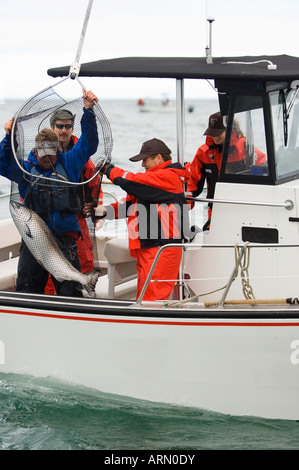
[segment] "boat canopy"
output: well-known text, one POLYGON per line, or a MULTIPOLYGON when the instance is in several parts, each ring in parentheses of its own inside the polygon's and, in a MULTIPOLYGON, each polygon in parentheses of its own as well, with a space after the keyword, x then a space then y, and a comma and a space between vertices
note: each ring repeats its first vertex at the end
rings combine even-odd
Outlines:
MULTIPOLYGON (((219 57, 213 58, 213 62, 208 64, 205 57, 198 58, 194 57, 130 57, 101 60, 82 64, 80 68, 79 76, 94 77, 128 77, 151 78, 199 79, 226 79, 274 81, 287 80, 294 80, 299 74, 299 58, 286 55, 267 56, 219 57)), ((53 77, 61 77, 69 75, 70 66, 62 66, 48 69, 48 74, 53 77)))

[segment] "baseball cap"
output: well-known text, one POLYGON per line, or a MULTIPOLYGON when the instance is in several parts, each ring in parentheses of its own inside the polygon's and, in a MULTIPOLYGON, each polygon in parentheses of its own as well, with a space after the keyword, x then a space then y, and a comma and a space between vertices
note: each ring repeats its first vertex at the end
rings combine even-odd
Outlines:
POLYGON ((131 161, 138 161, 143 160, 148 157, 153 155, 162 154, 170 154, 171 150, 168 148, 164 142, 156 138, 147 141, 143 143, 139 154, 134 156, 129 159, 131 161))
POLYGON ((35 147, 38 155, 39 157, 43 157, 47 155, 57 155, 57 151, 59 147, 59 143, 54 141, 39 141, 35 143, 35 147))
POLYGON ((213 137, 217 137, 221 135, 226 129, 226 128, 223 123, 223 118, 220 112, 219 112, 212 114, 209 118, 209 120, 208 127, 204 133, 204 135, 208 135, 213 137))
POLYGON ((50 118, 50 125, 53 126, 57 120, 72 120, 74 123, 75 115, 72 114, 72 112, 66 109, 56 109, 58 110, 54 111, 50 118))

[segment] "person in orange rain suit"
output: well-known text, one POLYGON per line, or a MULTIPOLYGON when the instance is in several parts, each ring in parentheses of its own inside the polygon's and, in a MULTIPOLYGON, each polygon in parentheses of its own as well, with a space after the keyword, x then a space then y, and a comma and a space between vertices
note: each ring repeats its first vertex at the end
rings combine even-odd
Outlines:
MULTIPOLYGON (((127 192, 126 203, 119 202, 95 210, 95 216, 100 218, 105 217, 109 219, 128 217, 128 224, 129 246, 131 256, 137 258, 137 300, 141 292, 157 252, 161 246, 171 243, 180 243, 188 236, 189 225, 188 208, 184 192, 184 183, 188 178, 188 171, 178 163, 171 163, 171 151, 162 140, 154 138, 143 143, 140 153, 129 160, 134 162, 141 161, 145 172, 135 173, 108 164, 101 170, 113 183, 119 186, 127 192)), ((154 270, 152 279, 166 280, 163 282, 150 282, 143 297, 143 300, 168 300, 178 276, 182 253, 182 248, 172 247, 163 251, 154 270)))
MULTIPOLYGON (((81 272, 85 273, 94 270, 94 264, 93 245, 86 220, 90 213, 90 206, 95 206, 102 203, 103 195, 100 185, 99 175, 85 185, 78 186, 78 194, 80 198, 82 207, 82 211, 78 216, 78 220, 80 228, 81 234, 77 241, 77 246, 81 272)), ((75 145, 78 140, 76 136, 72 135, 75 117, 68 109, 58 109, 51 115, 50 122, 51 128, 58 136, 63 151, 68 151, 75 145)), ((86 181, 94 175, 95 169, 95 165, 90 159, 82 170, 80 177, 80 182, 86 181)), ((50 276, 45 291, 46 294, 55 294, 55 289, 50 276)))
MULTIPOLYGON (((219 177, 222 155, 222 150, 226 133, 226 128, 223 122, 223 118, 220 112, 210 115, 209 120, 208 127, 204 133, 207 136, 206 141, 197 151, 192 161, 187 167, 190 172, 190 178, 187 184, 186 197, 195 197, 201 194, 206 180, 207 184, 207 198, 210 199, 214 198, 215 187, 219 177)), ((235 122, 233 128, 230 143, 230 152, 226 169, 230 173, 236 173, 242 171, 245 167, 245 147, 246 139, 235 122)), ((256 160, 256 164, 260 165, 265 161, 266 157, 264 153, 255 148, 256 160)), ((209 229, 210 222, 212 211, 212 203, 208 203, 208 220, 204 225, 203 230, 209 229)), ((194 207, 193 201, 188 201, 190 208, 194 207)))

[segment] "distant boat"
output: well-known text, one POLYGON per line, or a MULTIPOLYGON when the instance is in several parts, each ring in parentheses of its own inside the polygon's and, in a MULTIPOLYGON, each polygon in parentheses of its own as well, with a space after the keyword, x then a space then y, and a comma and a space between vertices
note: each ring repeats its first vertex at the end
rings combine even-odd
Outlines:
MULTIPOLYGON (((138 107, 140 112, 154 112, 161 113, 163 112, 172 113, 176 112, 176 105, 172 103, 169 99, 165 99, 159 102, 152 101, 148 102, 146 102, 141 98, 139 98, 137 102, 138 107)), ((188 112, 193 112, 194 108, 193 106, 189 106, 187 109, 188 112)))
POLYGON ((154 101, 146 102, 141 98, 139 98, 137 102, 138 107, 140 112, 160 112, 158 113, 165 112, 175 112, 176 108, 175 104, 172 104, 169 99, 167 99, 157 102, 154 101))

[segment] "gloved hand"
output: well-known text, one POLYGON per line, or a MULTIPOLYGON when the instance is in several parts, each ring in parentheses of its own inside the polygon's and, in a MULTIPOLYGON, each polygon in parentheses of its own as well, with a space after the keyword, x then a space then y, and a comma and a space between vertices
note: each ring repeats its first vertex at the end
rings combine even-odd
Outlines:
POLYGON ((96 206, 98 205, 97 204, 93 202, 89 202, 84 204, 82 211, 83 216, 86 218, 90 217, 95 227, 95 230, 99 230, 103 226, 104 222, 103 218, 107 215, 107 211, 106 208, 101 205, 96 206))
POLYGON ((100 168, 100 174, 104 174, 109 178, 110 173, 111 171, 114 167, 114 165, 109 162, 108 162, 104 164, 105 160, 100 161, 96 167, 96 170, 99 170, 100 168))
POLYGON ((94 219, 95 215, 95 211, 96 203, 92 202, 88 202, 90 203, 85 203, 82 210, 83 217, 87 218, 90 217, 93 219, 94 219))

